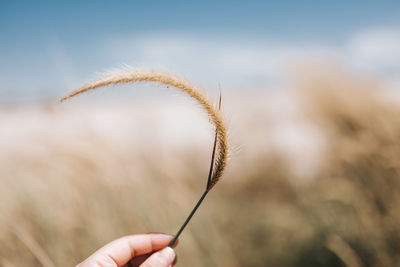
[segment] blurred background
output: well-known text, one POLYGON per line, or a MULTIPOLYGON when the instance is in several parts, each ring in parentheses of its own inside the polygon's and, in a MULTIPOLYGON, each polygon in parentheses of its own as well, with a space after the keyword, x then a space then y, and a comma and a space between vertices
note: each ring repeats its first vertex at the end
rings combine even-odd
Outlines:
POLYGON ((0 266, 71 266, 80 262, 102 245, 123 235, 150 232, 175 233, 199 198, 205 186, 212 147, 213 129, 203 111, 190 99, 171 89, 152 85, 120 86, 98 90, 59 104, 60 97, 111 70, 128 66, 141 70, 163 71, 187 79, 204 90, 215 102, 218 97, 218 83, 222 88, 222 110, 228 123, 232 149, 227 171, 219 184, 215 187, 184 232, 176 249, 179 259, 177 266, 374 266, 400 266, 400 15, 400 3, 396 1, 113 1, 12 1, 1 0, 0 9, 0 266))

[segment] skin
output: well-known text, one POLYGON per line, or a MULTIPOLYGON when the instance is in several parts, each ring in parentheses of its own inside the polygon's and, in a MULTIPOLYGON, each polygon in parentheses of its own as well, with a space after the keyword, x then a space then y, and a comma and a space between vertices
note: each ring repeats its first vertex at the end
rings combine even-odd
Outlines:
POLYGON ((176 262, 176 256, 174 250, 168 246, 169 242, 173 239, 173 236, 165 234, 155 233, 148 234, 132 235, 123 237, 113 241, 98 250, 83 262, 77 265, 77 267, 146 267, 168 267, 174 265, 176 262))

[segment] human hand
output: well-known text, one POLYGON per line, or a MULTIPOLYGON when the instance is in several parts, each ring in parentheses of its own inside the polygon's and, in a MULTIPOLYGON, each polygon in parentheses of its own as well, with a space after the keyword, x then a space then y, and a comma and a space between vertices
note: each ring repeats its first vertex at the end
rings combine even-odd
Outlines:
POLYGON ((145 267, 168 267, 175 264, 176 256, 174 250, 167 245, 170 243, 174 236, 163 234, 142 234, 140 235, 136 235, 126 236, 113 241, 98 250, 83 262, 77 265, 77 267, 138 267, 136 266, 145 267))

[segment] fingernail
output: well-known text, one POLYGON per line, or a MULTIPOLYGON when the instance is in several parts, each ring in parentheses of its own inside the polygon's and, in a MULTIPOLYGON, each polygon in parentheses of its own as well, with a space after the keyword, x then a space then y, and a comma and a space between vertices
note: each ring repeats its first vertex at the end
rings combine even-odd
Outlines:
POLYGON ((175 257, 175 253, 173 249, 169 247, 167 247, 165 248, 159 252, 161 257, 165 259, 167 262, 171 262, 173 261, 175 257))

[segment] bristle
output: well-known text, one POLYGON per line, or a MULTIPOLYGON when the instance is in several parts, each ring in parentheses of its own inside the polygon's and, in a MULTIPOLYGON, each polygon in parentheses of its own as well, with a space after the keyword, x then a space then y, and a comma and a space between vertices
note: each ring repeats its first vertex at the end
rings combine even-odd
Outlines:
POLYGON ((165 73, 122 70, 123 71, 116 72, 93 82, 79 89, 60 99, 61 102, 79 94, 105 86, 128 83, 143 82, 153 82, 168 85, 176 88, 184 92, 197 101, 205 110, 216 128, 217 142, 217 153, 215 159, 214 172, 210 180, 210 189, 214 186, 222 175, 225 168, 228 155, 228 149, 227 132, 226 127, 219 110, 215 108, 211 101, 207 98, 203 92, 187 81, 165 73))

